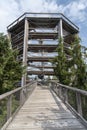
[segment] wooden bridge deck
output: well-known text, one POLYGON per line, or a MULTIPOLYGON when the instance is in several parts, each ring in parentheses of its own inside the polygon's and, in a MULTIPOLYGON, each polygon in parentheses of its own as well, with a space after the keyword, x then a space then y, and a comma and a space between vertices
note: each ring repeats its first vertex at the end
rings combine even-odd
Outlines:
POLYGON ((80 122, 67 108, 57 96, 56 98, 56 95, 44 86, 37 86, 30 97, 28 99, 20 110, 15 117, 12 122, 11 122, 6 130, 86 130, 86 129, 80 122))

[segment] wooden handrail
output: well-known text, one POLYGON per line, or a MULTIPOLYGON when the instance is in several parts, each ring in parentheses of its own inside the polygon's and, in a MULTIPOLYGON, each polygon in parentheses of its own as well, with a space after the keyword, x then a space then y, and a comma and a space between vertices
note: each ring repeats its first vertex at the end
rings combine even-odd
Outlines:
POLYGON ((56 84, 61 86, 63 88, 67 88, 65 89, 71 90, 75 92, 77 92, 83 95, 87 96, 87 91, 83 90, 73 87, 72 87, 62 84, 59 83, 54 81, 50 81, 53 83, 57 83, 56 84))
POLYGON ((83 108, 82 103, 82 96, 83 96, 85 101, 85 97, 84 96, 87 96, 87 91, 83 90, 73 87, 72 87, 58 83, 57 81, 55 82, 56 81, 51 81, 51 85, 52 83, 51 87, 52 89, 63 101, 70 109, 71 110, 77 115, 75 116, 78 116, 87 127, 87 122, 83 115, 83 111, 82 106, 83 108), (71 99, 76 101, 76 104, 73 105, 76 105, 77 108, 76 109, 74 108, 73 107, 70 103, 71 102, 69 98, 69 93, 72 93, 73 91, 75 95, 76 96, 72 98, 74 99, 71 99))
POLYGON ((75 92, 77 92, 83 95, 87 96, 87 91, 79 89, 74 87, 70 87, 66 85, 60 84, 58 83, 60 86, 69 90, 71 90, 75 92))
POLYGON ((19 91, 27 87, 28 86, 29 86, 35 82, 32 82, 22 87, 17 88, 9 92, 5 93, 1 95, 0 96, 0 100, 1 100, 17 92, 18 91, 19 91))
MULTIPOLYGON (((30 95, 29 91, 32 92, 36 85, 37 81, 33 81, 28 84, 22 87, 17 88, 9 92, 5 93, 1 95, 0 96, 0 102, 4 101, 5 98, 6 100, 7 101, 3 102, 5 106, 6 105, 7 107, 6 110, 7 108, 6 113, 6 120, 5 118, 6 121, 4 125, 1 129, 1 130, 5 130, 5 129, 7 126, 11 121, 16 113, 21 107, 24 103, 28 97, 28 95, 30 95), (12 104, 15 99, 15 102, 17 100, 17 102, 19 98, 19 102, 17 103, 19 103, 15 111, 14 112, 12 111, 13 107, 11 106, 14 104, 12 104), (16 99, 15 95, 16 96, 17 96, 18 99, 16 99), (33 85, 33 86, 31 89, 30 86, 31 86, 33 85), (12 100, 13 98, 14 100, 12 100)), ((3 106, 1 103, 0 110, 2 107, 2 110, 3 110, 2 106, 3 108, 3 106)))
POLYGON ((24 88, 20 87, 16 89, 9 92, 5 93, 1 95, 0 96, 0 100, 4 99, 9 96, 13 94, 22 89, 24 88))

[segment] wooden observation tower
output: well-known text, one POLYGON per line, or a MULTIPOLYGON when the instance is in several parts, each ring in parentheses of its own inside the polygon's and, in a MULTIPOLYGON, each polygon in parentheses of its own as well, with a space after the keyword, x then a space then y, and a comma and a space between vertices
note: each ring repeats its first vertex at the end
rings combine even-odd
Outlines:
POLYGON ((54 59, 53 58, 55 55, 55 50, 57 46, 59 37, 62 37, 64 41, 65 50, 66 48, 67 50, 73 40, 73 35, 78 34, 79 30, 80 29, 67 18, 62 14, 60 13, 25 13, 17 19, 7 27, 7 29, 9 36, 11 40, 12 48, 14 49, 18 49, 19 51, 18 59, 23 61, 23 65, 27 65, 27 74, 23 75, 22 80, 22 85, 23 87, 26 83, 26 76, 29 75, 54 75, 53 69, 49 62, 50 59, 54 59))

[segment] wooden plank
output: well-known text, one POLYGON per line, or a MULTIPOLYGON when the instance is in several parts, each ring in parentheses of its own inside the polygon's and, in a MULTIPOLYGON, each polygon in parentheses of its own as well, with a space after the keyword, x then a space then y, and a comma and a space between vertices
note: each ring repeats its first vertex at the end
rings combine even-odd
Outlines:
POLYGON ((12 111, 12 96, 11 94, 8 98, 7 105, 7 120, 11 117, 12 111))
POLYGON ((27 73, 28 75, 32 75, 32 74, 36 75, 40 74, 47 75, 54 75, 54 72, 52 71, 32 71, 34 70, 30 71, 28 69, 27 73))
MULTIPOLYGON (((46 128, 46 130, 85 130, 81 128, 69 128, 71 129, 63 128, 64 129, 58 128, 46 128)), ((17 130, 36 130, 36 128, 20 128, 17 130)), ((38 128, 38 130, 45 130, 42 128, 38 128)), ((11 129, 9 128, 8 130, 13 130, 11 129)), ((16 129, 12 129, 14 130, 16 129)))
POLYGON ((77 109, 78 113, 82 116, 82 105, 81 98, 81 94, 80 93, 76 93, 76 97, 77 105, 77 109))
POLYGON ((55 94, 48 89, 46 87, 42 88, 38 86, 39 87, 36 87, 34 91, 30 97, 25 103, 16 116, 10 124, 6 130, 86 130, 86 128, 81 124, 77 118, 73 115, 72 114, 63 103, 55 94))

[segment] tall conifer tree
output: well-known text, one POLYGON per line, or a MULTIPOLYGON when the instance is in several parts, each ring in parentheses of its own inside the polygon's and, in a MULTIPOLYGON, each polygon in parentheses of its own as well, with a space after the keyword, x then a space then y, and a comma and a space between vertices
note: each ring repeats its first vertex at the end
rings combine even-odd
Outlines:
POLYGON ((0 34, 0 94, 1 94, 15 88, 15 84, 20 80, 21 80, 21 79, 23 72, 24 68, 22 66, 21 62, 17 61, 17 52, 12 50, 10 44, 10 43, 7 37, 2 34, 0 34))
MULTIPOLYGON (((61 38, 59 40, 58 46, 56 50, 56 51, 58 55, 58 56, 55 57, 52 62, 54 67, 54 72, 56 76, 59 80, 59 82, 65 84, 70 85, 74 87, 77 87, 78 88, 87 90, 87 64, 84 60, 83 55, 81 49, 80 40, 81 39, 77 36, 74 37, 74 41, 75 42, 71 43, 71 47, 72 48, 68 49, 67 50, 69 54, 70 58, 69 60, 66 55, 66 51, 64 51, 64 46, 63 42, 61 38)), ((87 56, 86 53, 85 51, 85 56, 87 56)))
POLYGON ((72 64, 71 69, 72 67, 71 71, 72 70, 74 74, 73 83, 72 81, 72 86, 77 87, 81 89, 87 89, 87 71, 86 73, 87 69, 87 65, 84 60, 82 51, 81 50, 82 48, 80 44, 81 41, 79 37, 77 36, 75 36, 75 39, 73 43, 72 44, 72 58, 71 62, 72 64))
POLYGON ((58 46, 56 50, 56 51, 58 55, 53 59, 52 63, 54 67, 54 72, 56 76, 59 80, 59 82, 65 84, 69 85, 70 81, 70 74, 71 74, 68 70, 68 63, 66 55, 64 49, 63 39, 61 37, 59 40, 58 46))

